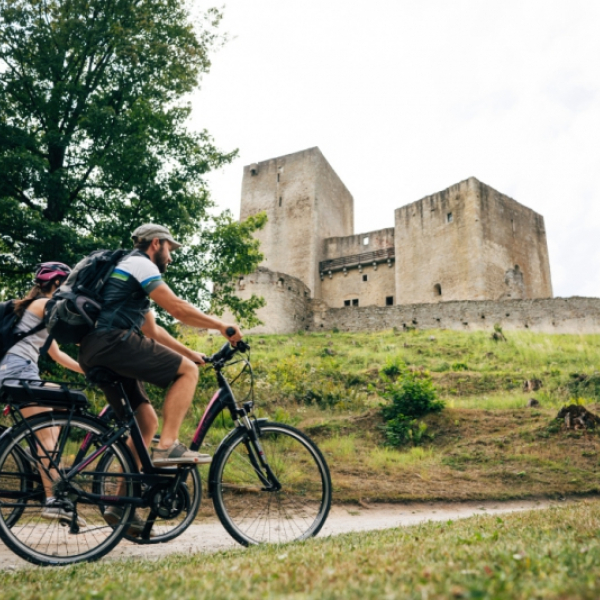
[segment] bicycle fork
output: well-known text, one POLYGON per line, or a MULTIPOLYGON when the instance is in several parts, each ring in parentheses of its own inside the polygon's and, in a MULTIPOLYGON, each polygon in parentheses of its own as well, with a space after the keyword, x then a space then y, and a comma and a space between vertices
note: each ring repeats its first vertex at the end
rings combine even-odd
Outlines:
POLYGON ((253 424, 246 414, 242 419, 243 424, 248 432, 248 437, 243 443, 246 448, 250 462, 263 485, 262 491, 275 492, 281 490, 282 486, 268 463, 265 453, 259 440, 259 436, 257 429, 260 427, 259 420, 255 420, 253 424))

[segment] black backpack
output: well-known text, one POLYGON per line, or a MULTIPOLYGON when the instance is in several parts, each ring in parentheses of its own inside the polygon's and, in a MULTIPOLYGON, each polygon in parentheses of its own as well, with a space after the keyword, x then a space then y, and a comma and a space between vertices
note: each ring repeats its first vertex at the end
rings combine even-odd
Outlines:
MULTIPOLYGON (((44 321, 28 331, 16 331, 16 327, 20 319, 15 313, 15 300, 9 300, 0 303, 0 360, 2 360, 6 354, 13 346, 26 337, 44 329, 45 326, 44 321)), ((45 344, 44 348, 48 349, 45 344)))
POLYGON ((44 323, 49 332, 50 336, 60 344, 71 343, 79 343, 93 328, 102 308, 102 301, 101 290, 113 271, 116 265, 122 258, 131 253, 131 250, 98 250, 89 255, 79 262, 65 281, 54 293, 52 297, 46 304, 44 315, 44 323))

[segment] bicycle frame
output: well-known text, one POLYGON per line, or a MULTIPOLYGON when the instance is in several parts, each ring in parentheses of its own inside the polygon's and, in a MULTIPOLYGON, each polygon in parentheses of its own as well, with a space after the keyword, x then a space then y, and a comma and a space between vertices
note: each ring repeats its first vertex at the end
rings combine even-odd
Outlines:
MULTIPOLYGON (((237 427, 225 437, 221 444, 227 441, 242 427, 248 431, 250 441, 245 442, 250 461, 258 477, 267 491, 276 491, 282 488, 269 465, 259 441, 260 433, 260 424, 268 419, 250 419, 253 402, 246 402, 239 408, 229 383, 221 371, 227 359, 222 359, 213 363, 219 387, 208 404, 197 426, 190 448, 195 452, 201 447, 208 431, 222 411, 228 409, 237 427)), ((193 465, 160 468, 153 465, 134 414, 127 399, 124 409, 124 416, 109 432, 107 439, 102 440, 102 445, 86 457, 94 438, 92 433, 87 434, 83 441, 73 462, 73 467, 57 482, 63 487, 75 486, 74 480, 91 463, 109 450, 112 444, 129 433, 141 462, 141 472, 131 473, 113 474, 112 477, 125 477, 137 484, 145 483, 151 486, 166 481, 172 482, 174 490, 186 478, 193 465)), ((138 494, 134 496, 112 496, 97 494, 78 489, 76 494, 80 500, 91 502, 102 502, 108 505, 122 506, 129 505, 144 506, 147 500, 138 494)), ((67 427, 59 434, 57 445, 53 453, 60 457, 65 449, 67 427)), ((49 462, 49 469, 59 470, 59 465, 42 445, 42 453, 49 462)), ((212 465, 209 477, 209 496, 213 490, 212 465)), ((118 383, 123 398, 128 398, 122 385, 118 383)), ((69 414, 71 419, 78 411, 70 410, 69 414)), ((88 477, 103 473, 87 472, 88 477)), ((101 418, 109 408, 107 406, 99 416, 101 418)))

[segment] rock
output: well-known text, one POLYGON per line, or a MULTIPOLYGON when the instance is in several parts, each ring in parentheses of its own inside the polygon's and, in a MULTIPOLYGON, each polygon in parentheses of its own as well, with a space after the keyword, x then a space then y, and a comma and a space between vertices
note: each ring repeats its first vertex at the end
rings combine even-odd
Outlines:
POLYGON ((600 423, 600 418, 589 411, 583 406, 575 404, 571 404, 562 408, 557 415, 557 420, 563 420, 567 429, 595 429, 600 423))
POLYGON ((538 407, 540 406, 540 402, 536 399, 534 398, 530 398, 528 401, 527 406, 530 407, 538 407))
POLYGON ((529 380, 526 380, 523 384, 523 391, 526 392, 531 392, 539 390, 542 386, 542 381, 538 379, 533 379, 529 380))

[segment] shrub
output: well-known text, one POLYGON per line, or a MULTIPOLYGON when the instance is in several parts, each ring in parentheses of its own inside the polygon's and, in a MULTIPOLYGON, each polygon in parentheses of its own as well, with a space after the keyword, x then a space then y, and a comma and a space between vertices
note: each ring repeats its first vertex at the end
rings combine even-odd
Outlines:
POLYGON ((399 446, 410 442, 416 446, 430 436, 427 432, 427 426, 418 419, 430 413, 441 411, 445 406, 443 401, 439 399, 428 372, 412 372, 404 370, 395 382, 387 379, 381 396, 389 402, 382 407, 382 415, 386 423, 385 430, 388 445, 399 446))
POLYGON ((591 399, 600 400, 600 372, 595 372, 589 375, 585 373, 570 373, 570 379, 566 386, 570 395, 578 397, 591 398, 591 399))

